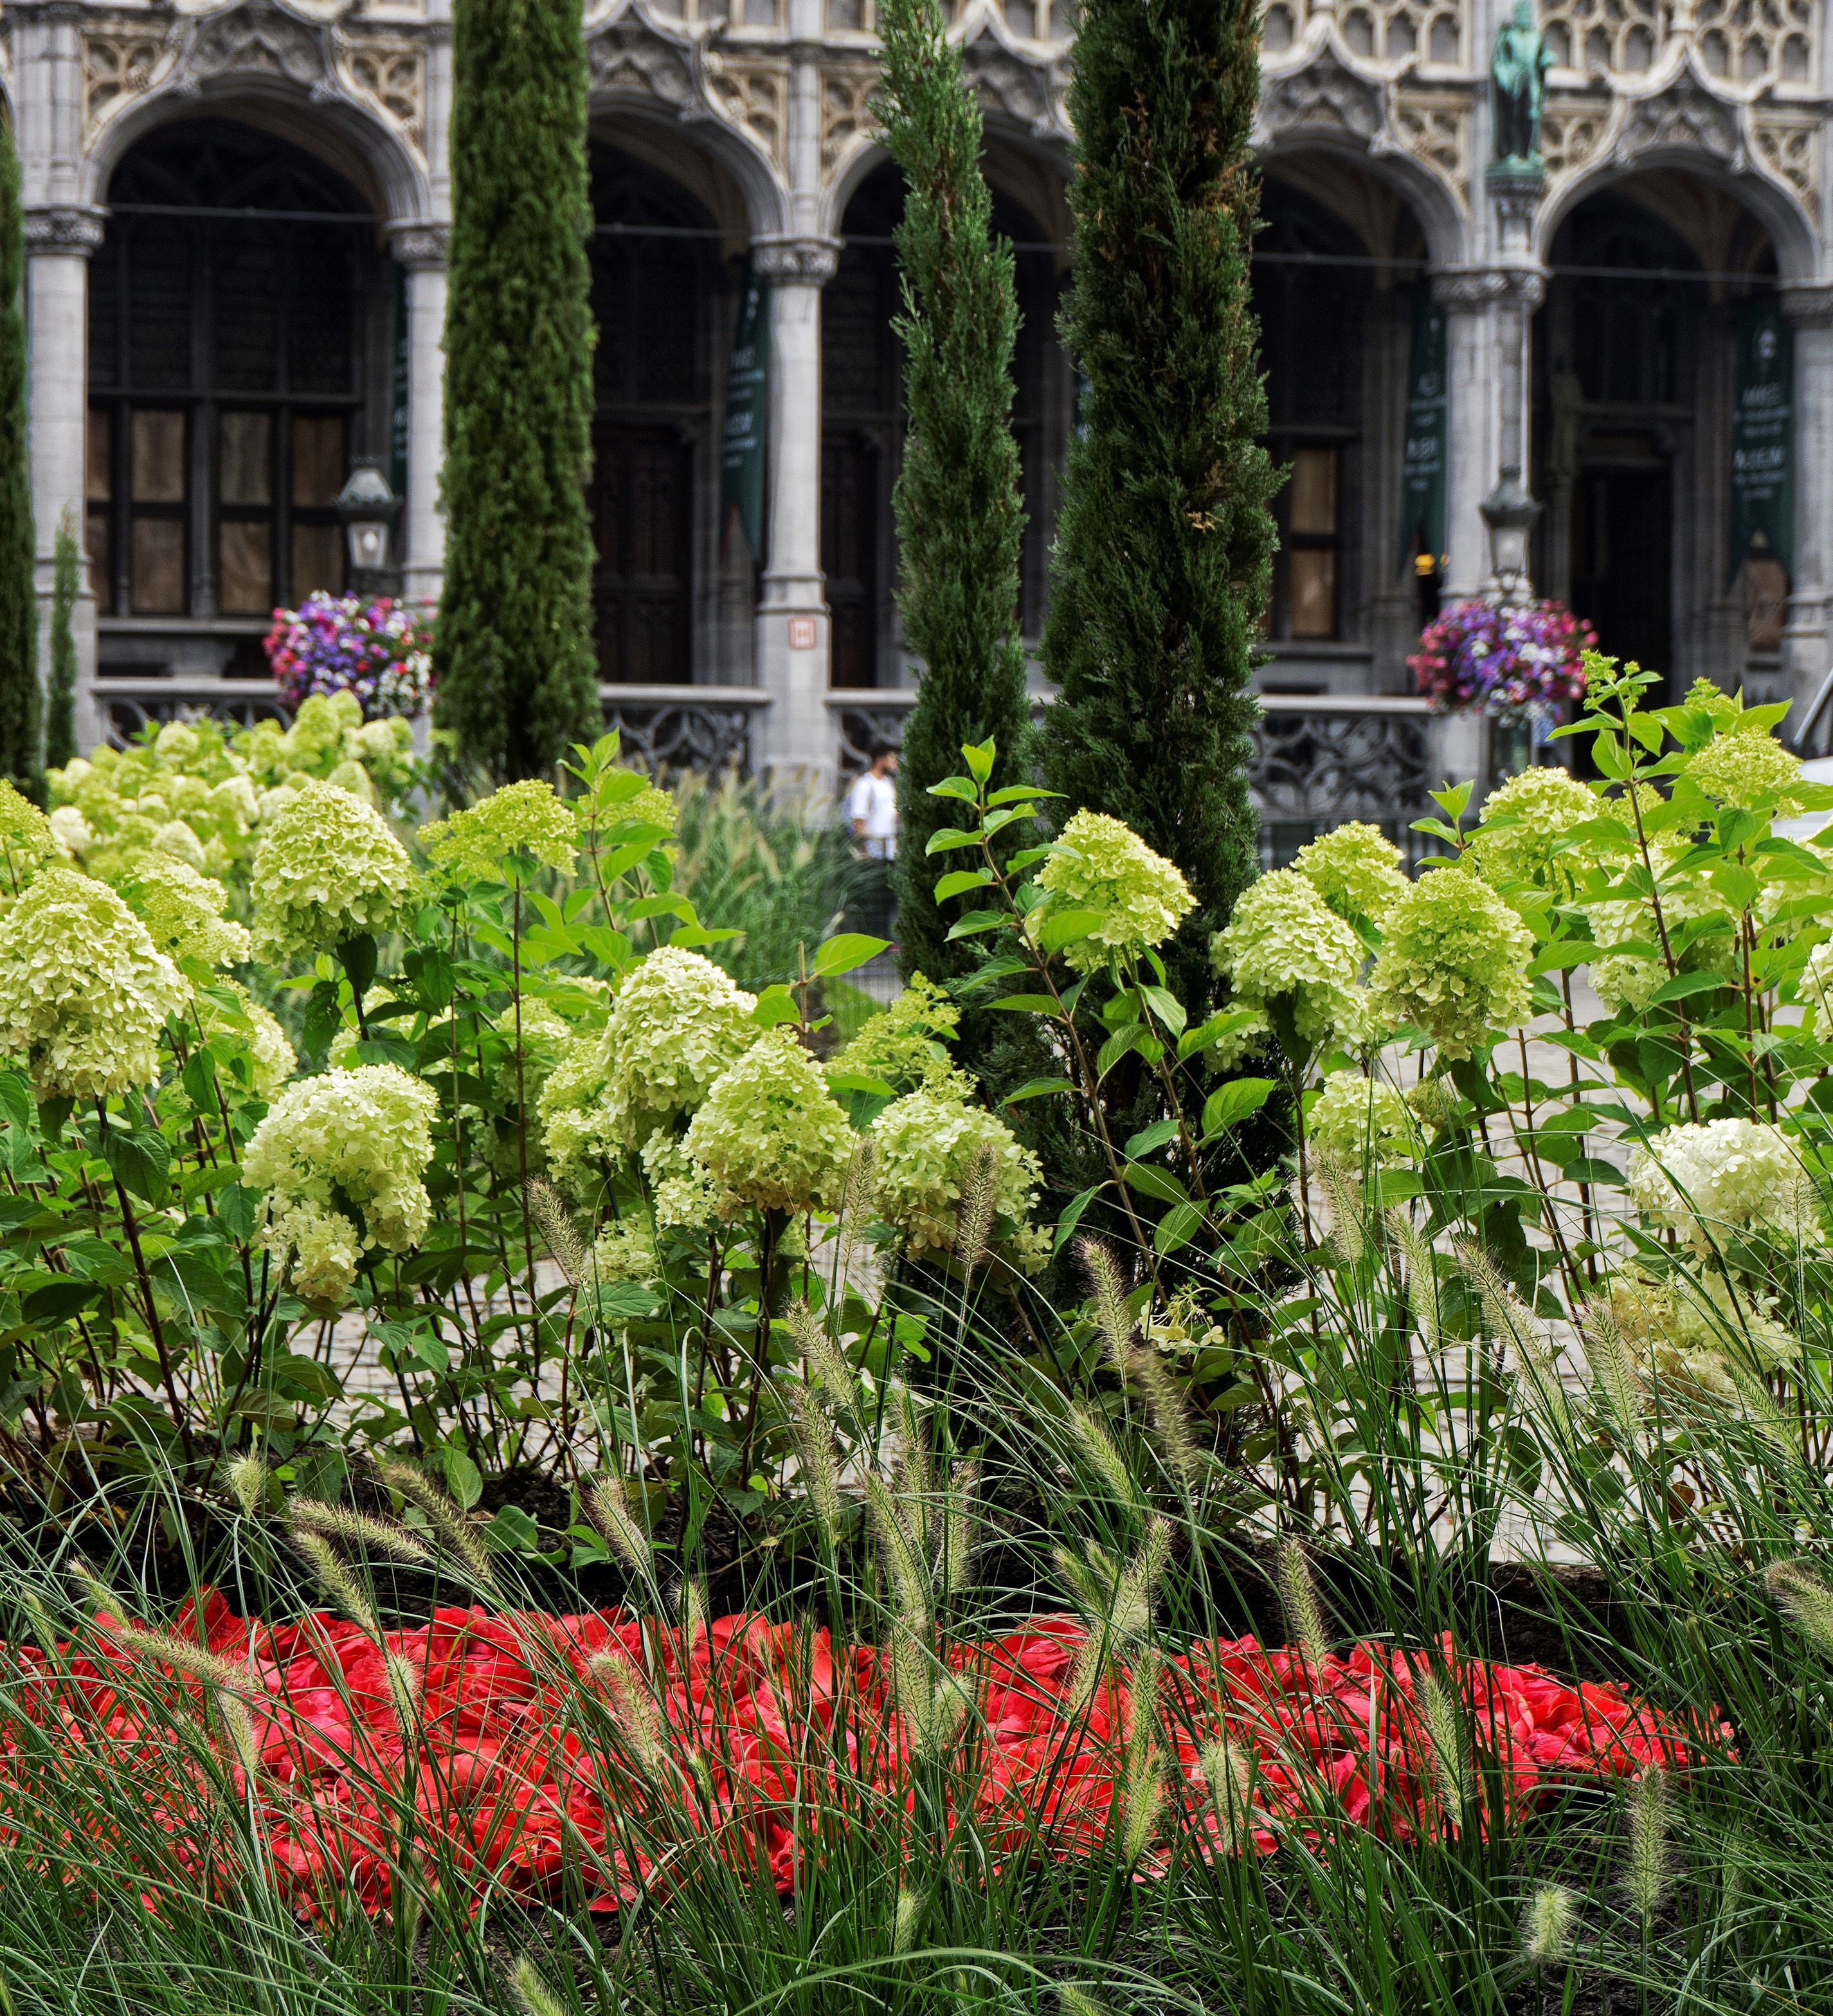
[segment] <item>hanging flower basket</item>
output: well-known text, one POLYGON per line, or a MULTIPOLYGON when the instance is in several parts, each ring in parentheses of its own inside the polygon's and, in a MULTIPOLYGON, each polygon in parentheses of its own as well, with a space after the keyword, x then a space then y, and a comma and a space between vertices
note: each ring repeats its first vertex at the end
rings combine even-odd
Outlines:
POLYGON ((295 709, 310 695, 351 692, 361 704, 365 719, 415 716, 427 710, 433 691, 430 626, 408 607, 390 598, 336 597, 322 591, 312 593, 297 610, 277 610, 264 646, 276 682, 289 706, 295 709))
POLYGON ((1448 607, 1423 632, 1417 652, 1407 659, 1419 692, 1428 698, 1435 713, 1479 711, 1504 723, 1547 719, 1563 703, 1583 697, 1586 684, 1582 653, 1597 646, 1595 632, 1562 602, 1547 600, 1531 605, 1500 607, 1469 599, 1448 607))

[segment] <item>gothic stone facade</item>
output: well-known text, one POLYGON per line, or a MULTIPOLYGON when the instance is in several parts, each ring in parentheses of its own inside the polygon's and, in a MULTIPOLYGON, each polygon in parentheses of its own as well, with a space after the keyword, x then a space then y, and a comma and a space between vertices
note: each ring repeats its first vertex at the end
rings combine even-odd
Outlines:
MULTIPOLYGON (((1833 585, 1833 45, 1824 0, 1540 0, 1551 53, 1543 189, 1493 182, 1487 56, 1508 0, 1267 0, 1258 132, 1268 220, 1257 267, 1274 448, 1291 466, 1263 684, 1294 696, 1395 694, 1429 598, 1477 591, 1490 567, 1480 503, 1505 463, 1522 463, 1544 509, 1533 546, 1538 585, 1572 598, 1615 647, 1671 671, 1800 693, 1828 669, 1833 585), (1792 563, 1728 564, 1732 332, 1740 302, 1774 299, 1795 327, 1795 491, 1792 563), (1447 313, 1450 452, 1444 553, 1420 556, 1400 536, 1412 304, 1424 286, 1447 313)), ((257 706, 267 610, 343 578, 332 500, 353 455, 380 455, 404 492, 404 592, 430 601, 440 585, 440 344, 448 218, 451 0, 0 0, 0 75, 23 164, 28 233, 34 501, 44 585, 60 517, 82 520, 89 563, 81 621, 88 734, 97 736, 204 689, 257 706)), ((591 77, 598 418, 593 498, 605 677, 658 704, 685 684, 726 707, 677 712, 680 735, 758 718, 768 758, 831 776, 839 718, 856 739, 892 717, 910 672, 895 618, 890 502, 900 435, 890 235, 899 192, 872 129, 873 0, 585 0, 591 77), (772 286, 766 531, 757 557, 720 521, 717 465, 729 347, 744 261, 772 286)), ((1019 428, 1031 520, 1024 608, 1034 633, 1075 381, 1051 328, 1069 260, 1067 74, 1074 0, 956 0, 954 24, 984 106, 999 218, 1020 248, 1019 428)))

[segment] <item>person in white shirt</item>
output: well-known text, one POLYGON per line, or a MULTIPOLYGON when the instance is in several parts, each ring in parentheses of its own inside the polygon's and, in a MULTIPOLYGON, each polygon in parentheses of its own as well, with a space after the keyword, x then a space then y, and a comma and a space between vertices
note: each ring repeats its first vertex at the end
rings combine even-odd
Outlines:
POLYGON ((894 895, 890 878, 890 864, 896 856, 898 824, 897 797, 895 782, 899 761, 896 749, 881 743, 872 747, 869 768, 856 779, 845 800, 845 815, 861 860, 853 906, 861 927, 872 935, 890 938, 893 933, 894 895))
POLYGON ((887 861, 895 858, 897 851, 897 815, 895 780, 899 764, 896 749, 882 743, 873 747, 870 767, 856 779, 848 794, 845 811, 852 833, 862 855, 868 859, 887 861))

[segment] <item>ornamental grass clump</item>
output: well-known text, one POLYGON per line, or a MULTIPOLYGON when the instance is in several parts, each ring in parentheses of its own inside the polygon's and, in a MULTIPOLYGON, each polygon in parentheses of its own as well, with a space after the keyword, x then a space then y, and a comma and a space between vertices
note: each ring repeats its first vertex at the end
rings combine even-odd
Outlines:
POLYGON ((160 1075, 160 1042, 167 1017, 182 1012, 192 998, 190 987, 173 963, 156 947, 143 924, 111 890, 66 868, 46 868, 0 919, 0 1053, 22 1059, 38 1099, 95 1100, 156 1085, 160 1075))
POLYGON ((254 1132, 244 1155, 242 1175, 250 1186, 268 1193, 263 1242, 285 1267, 300 1294, 310 1303, 336 1307, 347 1297, 363 1255, 377 1250, 398 1255, 411 1250, 426 1233, 432 1208, 423 1179, 433 1152, 431 1126, 439 1111, 432 1089, 394 1064, 373 1064, 304 1080, 286 1089, 254 1132), (354 1222, 346 1207, 354 1207, 361 1222, 354 1222))
POLYGON ((262 840, 253 860, 252 879, 255 949, 262 958, 278 964, 329 951, 357 938, 405 928, 418 913, 421 884, 407 851, 372 806, 335 783, 307 779, 262 840))
POLYGON ((1041 928, 1053 915, 1076 911, 1087 913, 1082 933, 1068 945, 1065 956, 1077 970, 1093 972, 1115 961, 1129 961, 1166 941, 1195 904, 1182 873, 1116 818, 1085 810, 1073 814, 1037 874, 1037 887, 1045 893, 1033 917, 1041 928))
POLYGON ((1499 895, 1477 877, 1461 868, 1426 873, 1395 905, 1384 923, 1382 945, 1371 975, 1370 987, 1378 1013, 1392 1022, 1413 1024, 1429 1036, 1447 1060, 1466 1059, 1493 1032, 1526 1021, 1532 1013, 1532 992, 1527 970, 1536 949, 1533 932, 1499 895))
POLYGON ((789 1031, 774 1030, 762 1036, 713 1082, 689 1125, 683 1145, 687 1157, 705 1170, 727 1215, 742 1208, 797 1215, 836 1204, 854 1153, 855 1137, 846 1114, 835 1100, 815 1060, 789 1031))

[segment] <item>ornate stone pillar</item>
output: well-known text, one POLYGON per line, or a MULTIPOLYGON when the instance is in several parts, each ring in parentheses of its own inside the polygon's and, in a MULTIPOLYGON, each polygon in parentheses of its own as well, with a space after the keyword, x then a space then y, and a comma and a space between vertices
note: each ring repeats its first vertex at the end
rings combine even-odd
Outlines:
MULTIPOLYGON (((1829 632, 1833 610, 1833 283, 1782 285, 1781 310, 1795 327, 1795 538, 1788 618, 1782 639, 1783 679, 1798 711, 1782 733, 1788 734, 1833 668, 1829 632)), ((1828 724, 1824 708, 1816 734, 1824 740, 1828 724)))
MULTIPOLYGON (((41 667, 49 665, 49 626, 56 537, 65 513, 70 514, 80 549, 83 543, 86 488, 88 267, 90 256, 102 240, 103 214, 77 206, 28 207, 24 221, 27 256, 27 299, 31 380, 30 405, 31 486, 41 618, 41 667)), ((84 556, 79 567, 80 596, 74 621, 80 661, 75 716, 77 747, 86 750, 99 738, 103 726, 95 709, 93 689, 96 657, 95 600, 84 556)))
POLYGON ((821 448, 821 291, 838 268, 839 240, 813 236, 760 238, 752 244, 753 271, 773 286, 768 440, 767 553, 757 616, 756 675, 772 698, 765 725, 764 769, 771 779, 813 792, 832 791, 837 768, 825 697, 828 686, 830 635, 820 551, 820 484, 821 448))
POLYGON ((445 527, 438 493, 443 456, 444 333, 449 228, 443 224, 418 223, 397 226, 390 233, 390 250, 406 270, 408 364, 408 424, 407 501, 403 520, 402 595, 408 603, 436 606, 442 589, 445 527))

